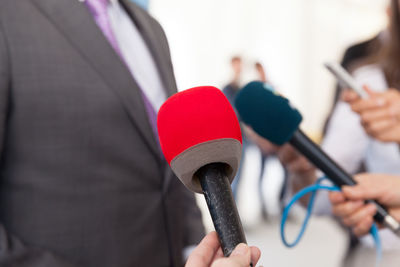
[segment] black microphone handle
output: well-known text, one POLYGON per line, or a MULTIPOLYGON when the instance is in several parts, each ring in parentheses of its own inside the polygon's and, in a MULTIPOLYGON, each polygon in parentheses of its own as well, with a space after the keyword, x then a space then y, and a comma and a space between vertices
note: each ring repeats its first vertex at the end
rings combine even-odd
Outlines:
POLYGON ((196 172, 195 176, 198 177, 211 215, 215 229, 218 234, 222 249, 225 256, 228 257, 238 244, 243 243, 247 243, 238 212, 233 196, 229 180, 227 174, 228 165, 221 163, 213 163, 204 166, 196 172))
MULTIPOLYGON (((356 181, 352 177, 352 176, 345 171, 337 164, 316 144, 311 140, 299 129, 295 133, 289 142, 289 143, 294 147, 327 176, 335 185, 340 187, 344 185, 355 185, 356 181)), ((369 200, 366 202, 371 202, 375 204, 377 208, 377 212, 374 217, 377 222, 382 223, 384 222, 386 216, 389 215, 385 207, 379 203, 373 200, 369 200)))

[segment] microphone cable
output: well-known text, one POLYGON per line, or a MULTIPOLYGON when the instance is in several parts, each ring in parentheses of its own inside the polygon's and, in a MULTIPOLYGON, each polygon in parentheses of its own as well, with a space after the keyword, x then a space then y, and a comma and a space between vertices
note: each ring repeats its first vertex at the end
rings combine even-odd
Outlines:
MULTIPOLYGON (((286 247, 291 248, 295 247, 300 241, 305 232, 308 223, 311 216, 312 211, 314 204, 315 197, 318 190, 337 191, 341 191, 339 187, 335 186, 331 186, 321 185, 321 182, 327 179, 325 176, 320 178, 312 185, 304 188, 298 192, 293 196, 291 200, 285 208, 282 215, 280 231, 281 238, 283 243, 286 247), (307 206, 305 218, 302 224, 300 231, 295 240, 291 243, 287 241, 285 234, 285 228, 289 213, 294 204, 301 198, 310 193, 311 194, 308 205, 307 206)), ((377 225, 374 223, 370 229, 370 233, 374 239, 376 250, 376 266, 379 267, 382 257, 382 247, 378 229, 377 225)))

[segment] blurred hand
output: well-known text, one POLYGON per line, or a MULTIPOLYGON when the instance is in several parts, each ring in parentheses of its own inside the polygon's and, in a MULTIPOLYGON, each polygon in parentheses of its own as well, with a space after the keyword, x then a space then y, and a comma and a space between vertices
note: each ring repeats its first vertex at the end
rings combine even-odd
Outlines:
POLYGON ((395 142, 400 143, 400 92, 395 89, 390 89, 382 93, 378 93, 372 92, 367 86, 363 86, 370 96, 368 99, 361 99, 354 91, 345 91, 342 95, 342 99, 350 104, 353 111, 360 115, 361 122, 367 134, 380 141, 385 142, 395 142))
POLYGON ((276 145, 270 142, 266 139, 257 134, 252 128, 246 125, 242 125, 246 136, 255 144, 260 148, 261 152, 265 155, 272 154, 276 153, 279 149, 279 146, 276 145))
POLYGON ((277 154, 278 157, 283 165, 287 168, 289 172, 304 176, 309 176, 309 174, 314 172, 315 169, 311 163, 304 157, 294 149, 291 145, 287 144, 280 146, 274 144, 270 142, 266 139, 262 137, 255 132, 249 127, 245 125, 244 128, 246 136, 257 145, 264 154, 277 154))
POLYGON ((258 261, 260 257, 261 253, 259 249, 255 247, 250 247, 245 244, 239 244, 227 259, 224 257, 218 238, 217 234, 215 231, 208 234, 200 243, 192 253, 189 257, 187 262, 185 266, 190 267, 249 267, 252 262, 254 267, 258 261))
MULTIPOLYGON (((287 169, 290 173, 295 174, 299 176, 306 177, 314 176, 315 168, 310 162, 295 149, 289 144, 284 144, 286 145, 281 146, 277 152, 277 154, 281 162, 287 169)), ((311 179, 313 183, 315 179, 311 179)))
MULTIPOLYGON (((278 146, 274 144, 263 138, 256 133, 248 126, 244 126, 246 136, 256 144, 264 154, 276 154, 282 164, 288 171, 291 178, 292 189, 294 193, 309 185, 313 184, 316 180, 316 174, 315 172, 316 168, 303 156, 289 144, 286 144, 282 146, 278 146)), ((309 197, 303 197, 300 201, 303 205, 307 205, 309 197)))
MULTIPOLYGON (((289 173, 290 182, 292 186, 292 193, 295 193, 312 184, 316 182, 316 168, 303 156, 289 144, 285 144, 278 150, 277 154, 281 162, 286 169, 289 173)), ((310 193, 299 200, 303 206, 307 206, 310 198, 310 193)))
POLYGON ((391 215, 398 220, 400 220, 400 176, 395 176, 379 174, 362 174, 354 176, 358 184, 354 186, 345 186, 342 188, 342 192, 331 192, 329 197, 333 207, 332 210, 334 215, 340 217, 344 225, 351 227, 356 236, 360 236, 368 234, 373 222, 373 217, 376 212, 376 208, 374 204, 365 204, 364 201, 370 199, 376 200, 387 207, 391 215))

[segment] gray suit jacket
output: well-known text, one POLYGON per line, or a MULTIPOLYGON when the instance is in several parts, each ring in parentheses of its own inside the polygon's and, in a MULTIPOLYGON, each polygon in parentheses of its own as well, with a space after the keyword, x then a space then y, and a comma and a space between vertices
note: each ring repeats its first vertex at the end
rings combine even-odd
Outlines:
MULTIPOLYGON (((84 5, 77 0, 0 0, 0 215, 0 266, 59 267, 64 266, 103 267, 154 266, 182 266, 181 252, 184 246, 198 242, 203 234, 200 214, 193 197, 173 175, 162 156, 147 117, 138 86, 127 69, 107 41, 84 5)), ((167 41, 160 25, 145 12, 127 0, 121 0, 147 42, 156 62, 168 95, 175 93, 176 89, 167 41)))

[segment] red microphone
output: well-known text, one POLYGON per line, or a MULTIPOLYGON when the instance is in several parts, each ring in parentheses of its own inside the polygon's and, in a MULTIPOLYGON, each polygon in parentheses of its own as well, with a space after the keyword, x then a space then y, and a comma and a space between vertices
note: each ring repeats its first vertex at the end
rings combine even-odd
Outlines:
POLYGON ((238 169, 242 150, 242 140, 239 122, 233 109, 226 97, 219 89, 209 86, 204 86, 186 90, 170 97, 161 107, 158 114, 158 133, 161 147, 166 159, 176 175, 189 190, 204 194, 207 204, 225 256, 229 256, 235 247, 240 243, 246 243, 246 241, 230 185, 238 169))

